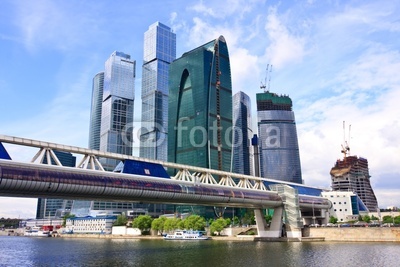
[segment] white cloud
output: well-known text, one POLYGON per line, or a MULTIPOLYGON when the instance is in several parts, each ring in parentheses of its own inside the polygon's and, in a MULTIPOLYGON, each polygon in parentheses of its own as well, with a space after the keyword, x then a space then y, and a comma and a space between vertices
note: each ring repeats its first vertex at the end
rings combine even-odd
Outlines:
POLYGON ((285 67, 286 65, 301 62, 302 59, 305 53, 305 39, 299 36, 296 36, 290 33, 289 29, 283 23, 278 16, 276 8, 270 8, 265 27, 265 29, 270 41, 270 45, 265 50, 266 56, 270 61, 270 63, 280 69, 285 67))

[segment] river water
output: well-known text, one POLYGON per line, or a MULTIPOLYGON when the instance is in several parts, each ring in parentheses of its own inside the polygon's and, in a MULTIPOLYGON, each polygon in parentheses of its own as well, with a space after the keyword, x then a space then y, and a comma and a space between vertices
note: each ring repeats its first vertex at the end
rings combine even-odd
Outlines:
POLYGON ((400 243, 370 243, 312 242, 264 242, 242 241, 220 241, 216 240, 198 241, 174 241, 130 239, 105 239, 49 238, 24 237, 16 236, 0 236, 0 266, 152 266, 203 266, 207 267, 218 266, 244 266, 248 267, 263 266, 344 266, 399 266, 400 256, 400 243))

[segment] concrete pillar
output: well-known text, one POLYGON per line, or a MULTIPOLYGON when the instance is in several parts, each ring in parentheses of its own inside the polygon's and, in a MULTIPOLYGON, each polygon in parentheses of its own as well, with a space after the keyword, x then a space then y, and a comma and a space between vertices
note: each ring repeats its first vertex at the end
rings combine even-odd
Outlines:
POLYGON ((268 229, 263 213, 261 209, 256 209, 254 210, 258 233, 258 237, 268 237, 277 238, 281 237, 282 227, 282 219, 283 207, 278 207, 274 209, 274 214, 268 231, 267 229, 268 229))

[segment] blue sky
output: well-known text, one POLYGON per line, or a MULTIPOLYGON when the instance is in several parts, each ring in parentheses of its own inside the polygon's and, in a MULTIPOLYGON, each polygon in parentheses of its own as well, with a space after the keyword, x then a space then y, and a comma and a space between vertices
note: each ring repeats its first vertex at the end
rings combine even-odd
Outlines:
MULTIPOLYGON (((115 49, 129 54, 137 62, 135 91, 135 119, 140 120, 141 66, 143 62, 143 34, 153 22, 159 21, 171 27, 177 35, 177 56, 222 35, 227 42, 231 60, 233 91, 244 91, 252 98, 253 120, 256 120, 255 96, 266 76, 266 66, 272 64, 270 91, 280 94, 288 94, 292 100, 297 123, 303 179, 307 185, 330 188, 329 170, 340 156, 340 146, 343 141, 342 121, 351 124, 351 154, 368 158, 372 185, 380 207, 400 206, 400 74, 400 1, 328 1, 303 0, 281 1, 251 0, 211 1, 188 0, 166 1, 84 1, 38 0, 34 1, 2 0, 0 12, 0 134, 36 139, 87 148, 92 81, 95 74, 104 69, 105 61, 115 49)), ((36 199, 0 198, 0 217, 35 217, 36 199)), ((37 151, 7 145, 13 160, 29 161, 37 151)))

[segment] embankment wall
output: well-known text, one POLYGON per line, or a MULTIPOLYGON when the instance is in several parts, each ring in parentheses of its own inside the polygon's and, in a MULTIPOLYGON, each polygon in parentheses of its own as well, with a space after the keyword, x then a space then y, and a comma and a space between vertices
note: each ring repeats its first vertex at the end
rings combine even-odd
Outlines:
POLYGON ((338 241, 361 242, 371 241, 376 242, 400 242, 400 227, 352 227, 334 228, 323 227, 319 228, 307 228, 303 229, 303 237, 324 237, 326 241, 338 241))

